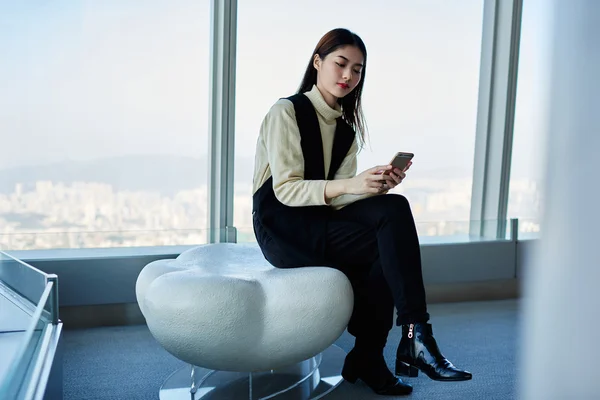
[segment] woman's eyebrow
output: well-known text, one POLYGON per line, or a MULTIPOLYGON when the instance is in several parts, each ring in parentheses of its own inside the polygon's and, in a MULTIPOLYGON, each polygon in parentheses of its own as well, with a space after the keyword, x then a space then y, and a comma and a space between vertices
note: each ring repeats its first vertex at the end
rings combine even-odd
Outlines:
MULTIPOLYGON (((349 62, 349 59, 341 55, 336 56, 342 58, 348 62, 349 62)), ((361 67, 363 67, 363 64, 358 63, 354 64, 361 67)))

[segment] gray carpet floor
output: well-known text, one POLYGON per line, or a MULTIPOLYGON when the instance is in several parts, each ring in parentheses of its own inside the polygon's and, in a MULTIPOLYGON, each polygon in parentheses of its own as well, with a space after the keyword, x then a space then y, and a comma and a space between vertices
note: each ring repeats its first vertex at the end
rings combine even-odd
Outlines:
MULTIPOLYGON (((469 399, 504 400, 516 398, 516 380, 518 376, 517 354, 519 323, 519 301, 509 300, 505 301, 441 304, 429 305, 434 334, 443 353, 456 365, 473 372, 473 380, 465 382, 435 382, 421 374, 416 378, 405 379, 415 388, 412 395, 398 398, 465 400, 469 399)), ((146 326, 122 326, 64 331, 64 400, 109 400, 158 399, 158 393, 161 383, 175 370, 184 365, 160 347, 150 334, 146 326)), ((354 385, 344 382, 328 396, 327 400, 358 400, 381 399, 360 382, 354 385)), ((391 370, 394 364, 395 351, 400 335, 400 329, 395 327, 390 334, 386 351, 386 359, 391 370)), ((346 331, 335 343, 347 352, 352 348, 353 338, 346 331)))

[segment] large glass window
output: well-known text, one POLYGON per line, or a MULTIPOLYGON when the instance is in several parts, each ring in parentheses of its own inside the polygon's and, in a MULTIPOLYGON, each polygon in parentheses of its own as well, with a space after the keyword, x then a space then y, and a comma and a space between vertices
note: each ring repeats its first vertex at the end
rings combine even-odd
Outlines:
POLYGON ((522 29, 520 45, 519 65, 515 117, 514 134, 511 167, 511 176, 509 189, 508 218, 519 218, 520 238, 535 237, 539 233, 543 203, 543 177, 546 142, 546 130, 545 126, 549 84, 549 47, 551 42, 550 29, 551 9, 545 0, 526 0, 523 4, 522 29))
POLYGON ((235 225, 240 229, 240 240, 252 240, 251 207, 252 174, 256 141, 261 121, 274 102, 295 93, 315 45, 323 34, 336 27, 345 27, 359 34, 366 43, 369 59, 363 100, 370 137, 369 145, 359 155, 359 172, 372 166, 387 163, 397 151, 415 152, 415 160, 407 179, 396 191, 407 196, 411 202, 420 235, 450 235, 468 232, 474 154, 483 10, 483 0, 365 1, 352 0, 343 3, 327 0, 282 3, 274 0, 239 0, 238 21, 236 95, 235 225))
POLYGON ((207 193, 208 68, 210 25, 210 3, 187 0, 142 2, 126 0, 86 1, 59 0, 50 2, 5 2, 0 13, 0 125, 0 247, 7 249, 143 246, 201 243, 206 241, 207 193))

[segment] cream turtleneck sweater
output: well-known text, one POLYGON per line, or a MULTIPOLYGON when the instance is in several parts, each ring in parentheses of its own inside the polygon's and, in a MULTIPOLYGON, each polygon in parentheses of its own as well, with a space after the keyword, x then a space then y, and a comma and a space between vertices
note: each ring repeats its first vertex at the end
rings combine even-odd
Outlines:
MULTIPOLYGON (((300 133, 296 120, 294 107, 292 102, 286 99, 280 99, 272 107, 264 119, 258 137, 253 184, 253 194, 272 176, 274 193, 278 200, 288 206, 303 206, 330 205, 337 209, 369 195, 353 195, 347 194, 331 199, 329 205, 325 199, 325 192, 326 180, 304 180, 304 162, 300 139, 300 133)), ((311 91, 305 93, 314 107, 316 111, 321 132, 326 177, 329 171, 337 118, 343 114, 338 104, 334 110, 324 100, 316 84, 311 91)), ((356 137, 349 151, 333 179, 342 179, 353 178, 356 174, 358 145, 356 137)))

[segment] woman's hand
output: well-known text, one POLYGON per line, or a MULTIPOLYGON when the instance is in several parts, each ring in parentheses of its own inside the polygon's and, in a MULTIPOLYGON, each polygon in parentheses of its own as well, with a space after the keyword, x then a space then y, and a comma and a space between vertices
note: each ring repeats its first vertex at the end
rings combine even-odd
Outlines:
POLYGON ((402 182, 405 177, 405 173, 409 168, 412 163, 411 161, 403 171, 390 165, 372 167, 353 178, 327 181, 325 188, 325 200, 328 204, 331 199, 344 194, 383 194, 392 189, 402 182), (387 170, 389 172, 384 174, 387 170))
POLYGON ((400 170, 399 168, 395 168, 391 171, 390 171, 389 175, 393 180, 394 181, 389 183, 390 186, 386 188, 386 190, 390 190, 394 188, 401 183, 406 176, 406 172, 410 167, 412 165, 412 161, 407 164, 407 165, 404 170, 400 170))
POLYGON ((349 179, 347 187, 347 193, 360 195, 369 193, 376 194, 389 190, 391 186, 395 187, 397 184, 394 178, 389 174, 384 174, 384 172, 393 170, 391 165, 386 165, 384 166, 377 166, 369 169, 357 175, 353 178, 349 179))

